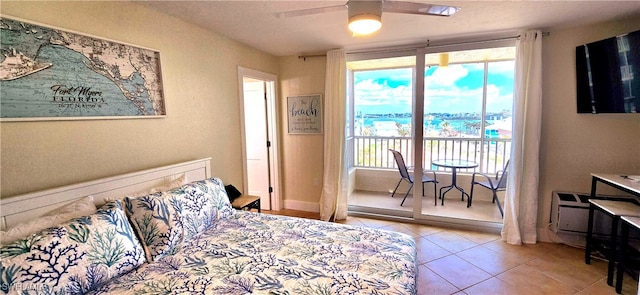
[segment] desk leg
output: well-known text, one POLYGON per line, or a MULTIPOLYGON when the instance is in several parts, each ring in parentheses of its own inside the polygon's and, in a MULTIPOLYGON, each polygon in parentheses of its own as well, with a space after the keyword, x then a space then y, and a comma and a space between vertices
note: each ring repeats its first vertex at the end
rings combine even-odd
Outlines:
POLYGON ((616 258, 617 254, 616 250, 617 242, 617 233, 618 225, 620 218, 615 215, 612 219, 610 249, 608 267, 607 285, 613 286, 613 281, 616 258))
POLYGON ((591 249, 592 244, 591 240, 592 238, 593 228, 594 206, 594 205, 590 203, 589 205, 588 222, 588 227, 586 239, 585 256, 585 262, 586 264, 590 264, 591 249))
MULTIPOLYGON (((591 203, 589 207, 588 224, 588 228, 586 240, 585 255, 585 262, 586 264, 590 264, 591 247, 591 241, 592 237, 593 227, 594 208, 592 204, 591 203)), ((590 196, 591 198, 595 198, 596 194, 597 179, 596 177, 592 177, 591 193, 590 196)))
POLYGON ((621 294, 622 287, 622 283, 625 270, 624 262, 626 257, 625 256, 625 252, 627 247, 629 231, 629 225, 624 221, 622 222, 621 231, 622 239, 618 257, 618 262, 616 278, 616 283, 615 287, 617 294, 621 294))

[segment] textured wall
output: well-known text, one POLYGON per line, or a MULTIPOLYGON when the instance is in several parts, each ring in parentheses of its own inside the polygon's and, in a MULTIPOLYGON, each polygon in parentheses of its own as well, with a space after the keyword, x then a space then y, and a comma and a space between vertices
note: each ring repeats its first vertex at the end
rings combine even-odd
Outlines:
POLYGON ((296 134, 289 135, 287 127, 287 108, 286 97, 311 94, 323 94, 324 103, 324 85, 326 69, 326 57, 311 57, 304 60, 294 56, 280 58, 280 105, 282 122, 281 131, 283 151, 282 158, 285 207, 310 211, 319 211, 318 204, 322 189, 323 169, 323 134, 306 135, 296 134))
MULTIPOLYGON (((552 190, 589 192, 591 185, 590 172, 640 175, 640 114, 578 114, 576 104, 575 47, 587 43, 640 29, 640 22, 636 19, 558 30, 551 30, 550 36, 543 38, 543 92, 542 131, 540 155, 540 171, 538 228, 545 228, 550 221, 552 190)), ((606 190, 605 192, 620 194, 618 191, 606 190)))
POLYGON ((2 1, 1 14, 33 22, 125 43, 160 50, 167 112, 167 117, 160 119, 58 121, 48 122, 2 122, 1 131, 0 195, 4 197, 187 160, 212 156, 212 172, 226 182, 242 184, 242 167, 237 75, 237 65, 266 72, 278 74, 278 58, 198 27, 133 2, 20 2, 2 1))

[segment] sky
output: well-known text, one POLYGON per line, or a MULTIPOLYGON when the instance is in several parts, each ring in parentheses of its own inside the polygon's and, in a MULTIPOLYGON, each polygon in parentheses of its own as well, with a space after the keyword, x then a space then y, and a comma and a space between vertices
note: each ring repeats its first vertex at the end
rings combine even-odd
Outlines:
MULTIPOLYGON (((425 113, 481 113, 484 75, 484 63, 473 63, 471 64, 451 64, 447 67, 433 66, 425 70, 425 113)), ((369 114, 404 113, 411 113, 412 89, 412 68, 355 72, 354 78, 355 88, 355 111, 369 114)), ((487 86, 487 112, 500 112, 505 109, 511 110, 513 95, 514 60, 489 63, 487 86)))

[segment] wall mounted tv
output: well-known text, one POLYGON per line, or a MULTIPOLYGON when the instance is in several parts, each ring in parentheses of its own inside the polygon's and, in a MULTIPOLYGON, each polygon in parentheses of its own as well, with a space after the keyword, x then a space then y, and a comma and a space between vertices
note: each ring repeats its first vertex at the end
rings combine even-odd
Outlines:
POLYGON ((582 45, 576 47, 577 113, 640 113, 640 31, 635 31, 630 33, 582 45))

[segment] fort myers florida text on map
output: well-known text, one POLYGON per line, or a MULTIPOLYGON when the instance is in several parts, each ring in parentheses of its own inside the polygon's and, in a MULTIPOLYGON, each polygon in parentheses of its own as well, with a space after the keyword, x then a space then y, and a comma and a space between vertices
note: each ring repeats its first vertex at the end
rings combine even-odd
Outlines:
POLYGON ((161 81, 159 53, 155 51, 18 21, 2 18, 0 24, 1 53, 0 58, 0 114, 3 119, 14 118, 56 118, 79 117, 131 116, 161 116, 166 114, 161 81))

